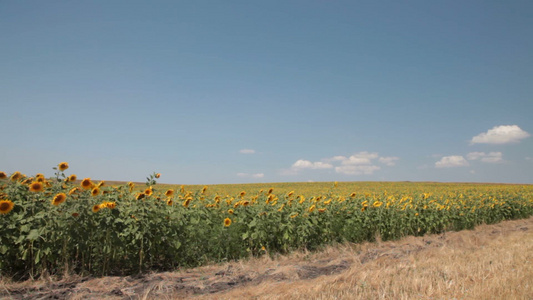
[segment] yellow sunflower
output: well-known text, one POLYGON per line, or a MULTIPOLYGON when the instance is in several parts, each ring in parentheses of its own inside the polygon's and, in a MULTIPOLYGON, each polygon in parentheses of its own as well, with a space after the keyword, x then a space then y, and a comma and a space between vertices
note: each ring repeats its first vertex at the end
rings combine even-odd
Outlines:
POLYGON ((82 188, 87 190, 92 189, 93 185, 94 185, 91 180, 90 178, 84 178, 81 182, 80 184, 82 188))
POLYGON ((21 177, 22 179, 22 174, 18 171, 17 171, 13 173, 10 178, 12 182, 13 181, 16 181, 20 179, 21 177))
POLYGON ((172 206, 173 204, 173 200, 172 199, 168 199, 166 202, 166 203, 168 206, 172 206))
POLYGON ((105 202, 106 207, 110 209, 114 209, 116 206, 116 202, 105 202))
POLYGON ((12 201, 8 200, 1 200, 0 203, 0 214, 6 214, 10 212, 13 208, 14 207, 14 203, 12 201))
POLYGON ((32 192, 39 192, 43 191, 44 188, 42 183, 40 182, 35 181, 29 185, 29 190, 32 192))
POLYGON ((139 200, 144 198, 145 196, 145 194, 144 193, 140 193, 136 195, 136 200, 139 200))
POLYGON ((150 188, 145 189, 144 194, 147 196, 151 196, 153 194, 153 190, 152 187, 148 187, 150 188))
POLYGON ((72 188, 69 192, 68 194, 71 195, 77 192, 79 189, 78 187, 74 187, 76 188, 72 188))
POLYGON ((65 201, 67 197, 65 193, 59 193, 53 198, 52 203, 52 204, 56 206, 64 202, 65 201))
POLYGON ((202 194, 205 193, 208 187, 206 186, 204 186, 201 191, 202 194))
POLYGON ((193 199, 192 197, 188 197, 183 203, 184 208, 185 207, 188 207, 190 203, 193 199))
POLYGON ((7 178, 7 174, 4 172, 0 172, 0 179, 6 179, 7 178))
POLYGON ((378 200, 374 202, 373 205, 375 207, 379 207, 384 203, 378 200))
POLYGON ((230 218, 226 218, 224 221, 224 225, 225 227, 229 227, 230 226, 232 222, 230 218))
POLYGON ((309 212, 313 212, 315 210, 316 206, 314 205, 312 205, 308 210, 309 212))
POLYGON ((93 213, 97 213, 101 208, 99 204, 97 204, 93 206, 92 209, 93 213))
POLYGON ((105 181, 100 181, 97 185, 98 189, 99 188, 105 185, 105 181))
POLYGON ((159 173, 158 172, 155 176, 155 178, 160 178, 161 174, 159 173))
POLYGON ((172 189, 170 189, 165 192, 165 196, 170 197, 172 197, 174 194, 174 190, 172 189))
POLYGON ((234 212, 234 210, 233 209, 229 209, 227 212, 230 214, 233 214, 234 212))
POLYGON ((74 174, 73 174, 69 176, 68 179, 70 182, 77 180, 77 176, 74 174))
POLYGON ((91 192, 91 196, 95 197, 96 196, 100 194, 100 189, 97 187, 96 187, 92 189, 91 192))
POLYGON ((61 171, 66 171, 64 170, 68 169, 69 166, 67 162, 62 162, 58 165, 58 169, 61 171))

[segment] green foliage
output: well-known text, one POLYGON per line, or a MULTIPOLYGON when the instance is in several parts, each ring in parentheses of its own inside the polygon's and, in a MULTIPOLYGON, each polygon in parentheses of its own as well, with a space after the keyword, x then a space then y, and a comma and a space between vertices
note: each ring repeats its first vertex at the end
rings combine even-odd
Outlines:
POLYGON ((278 186, 271 191, 264 189, 254 191, 250 186, 235 186, 239 190, 250 188, 245 192, 236 192, 231 197, 218 187, 197 187, 192 192, 181 186, 170 193, 155 184, 160 175, 156 173, 147 177, 147 188, 139 193, 132 184, 112 186, 91 183, 84 188, 57 169, 55 177, 46 179, 42 176, 28 178, 24 176, 0 179, 0 200, 14 203, 13 210, 0 206, 0 274, 20 279, 38 276, 44 272, 62 275, 65 271, 92 275, 128 274, 153 270, 170 270, 179 267, 191 267, 214 261, 232 260, 255 255, 283 253, 302 248, 313 250, 331 243, 374 241, 378 235, 383 240, 397 239, 407 235, 421 235, 452 230, 470 229, 481 223, 491 224, 509 219, 525 218, 533 215, 533 187, 529 185, 480 185, 405 183, 330 183, 324 193, 315 185, 293 184, 292 189, 302 188, 297 197, 288 186, 278 186), (43 190, 32 191, 30 184, 41 182, 43 190), (62 193, 66 195, 65 201, 55 197, 62 193))

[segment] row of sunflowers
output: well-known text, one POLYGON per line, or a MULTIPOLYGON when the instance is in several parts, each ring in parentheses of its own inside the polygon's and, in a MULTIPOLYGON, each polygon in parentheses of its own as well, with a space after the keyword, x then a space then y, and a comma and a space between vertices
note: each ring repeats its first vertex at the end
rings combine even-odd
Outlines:
POLYGON ((533 185, 503 185, 415 183, 321 183, 320 187, 305 183, 257 185, 207 186, 192 186, 158 185, 159 173, 150 174, 144 186, 132 183, 112 184, 87 178, 80 180, 73 174, 67 175, 68 163, 62 162, 55 168, 55 176, 47 178, 42 174, 27 176, 17 171, 9 175, 0 171, 0 237, 0 275, 16 278, 36 277, 43 273, 62 274, 66 272, 97 275, 126 274, 151 270, 169 270, 181 267, 190 267, 212 262, 237 259, 257 255, 281 253, 303 248, 313 250, 328 244, 338 243, 372 241, 378 236, 384 240, 396 239, 409 235, 421 235, 452 230, 470 229, 479 224, 490 224, 509 219, 525 218, 533 215, 533 185))

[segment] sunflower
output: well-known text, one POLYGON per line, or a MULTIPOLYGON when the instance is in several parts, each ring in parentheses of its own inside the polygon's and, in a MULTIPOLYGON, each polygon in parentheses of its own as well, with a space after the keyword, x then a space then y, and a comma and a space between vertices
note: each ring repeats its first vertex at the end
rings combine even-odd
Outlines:
POLYGON ((69 166, 67 162, 61 162, 58 166, 59 170, 62 171, 66 171, 64 170, 68 169, 69 166))
POLYGON ((313 212, 315 210, 316 206, 314 205, 312 205, 308 210, 309 212, 313 212))
POLYGON ((375 207, 379 207, 384 203, 378 200, 374 202, 373 205, 375 207))
POLYGON ((101 208, 100 204, 97 204, 93 206, 92 209, 93 213, 97 213, 101 208))
POLYGON ((173 204, 173 200, 172 199, 168 199, 166 202, 166 203, 168 206, 172 206, 173 204))
POLYGON ((52 204, 56 206, 64 202, 65 201, 67 197, 65 193, 59 193, 53 198, 52 203, 52 204))
POLYGON ((29 185, 29 190, 32 192, 39 192, 43 191, 43 184, 40 182, 35 181, 29 185))
POLYGON ((91 180, 90 178, 84 178, 81 182, 80 184, 82 188, 86 189, 87 190, 92 189, 93 185, 94 185, 91 180))
POLYGON ((77 180, 77 176, 74 174, 73 174, 69 176, 68 179, 70 182, 77 180))
POLYGON ((174 194, 174 190, 172 189, 170 189, 165 192, 165 196, 170 197, 172 197, 174 194))
POLYGON ((204 186, 201 191, 202 194, 205 193, 208 187, 206 186, 204 186))
POLYGON ((105 202, 105 206, 110 209, 114 209, 116 206, 116 202, 105 202))
POLYGON ((6 214, 10 212, 13 208, 14 207, 14 203, 12 201, 8 200, 4 200, 0 201, 0 214, 6 214))
POLYGON ((160 178, 161 174, 159 173, 158 172, 155 176, 155 178, 160 178))
POLYGON ((291 197, 294 193, 294 191, 290 191, 287 195, 289 197, 291 197))
POLYGON ((7 178, 7 174, 4 172, 0 172, 0 179, 6 179, 7 178))
POLYGON ((356 197, 357 193, 356 195, 356 192, 352 192, 354 193, 351 193, 350 197, 353 197, 351 198, 356 197))
POLYGON ((275 188, 270 188, 268 191, 269 196, 271 193, 272 195, 272 193, 274 189, 275 188))
POLYGON ((133 192, 132 191, 134 187, 134 183, 132 182, 128 182, 129 190, 129 192, 133 192))
POLYGON ((239 195, 239 197, 243 198, 246 194, 246 192, 245 191, 241 191, 239 195))
POLYGON ((101 190, 97 187, 96 187, 92 189, 91 192, 91 196, 95 197, 95 196, 99 195, 100 191, 101 190))
POLYGON ((97 185, 98 189, 99 188, 105 185, 105 181, 100 181, 97 185))
POLYGON ((151 196, 153 194, 153 190, 152 187, 150 187, 148 188, 144 191, 145 196, 146 195, 147 196, 151 196))
POLYGON ((22 174, 18 171, 17 171, 13 173, 10 178, 12 182, 13 181, 16 181, 20 179, 21 177, 22 179, 22 174))
POLYGON ((71 195, 77 192, 79 189, 78 187, 74 187, 76 188, 72 188, 69 192, 68 194, 71 195))
POLYGON ((246 207, 247 206, 251 203, 249 201, 245 201, 241 203, 243 204, 242 205, 246 207))
POLYGON ((317 210, 319 211, 317 212, 322 213, 326 211, 326 208, 322 208, 317 210))
POLYGON ((230 214, 233 214, 234 212, 234 210, 233 209, 229 209, 227 212, 230 214))
POLYGON ((145 194, 144 193, 140 193, 136 195, 136 200, 139 200, 144 198, 145 196, 145 194))
POLYGON ((184 208, 185 207, 188 207, 190 203, 193 199, 192 197, 188 197, 183 203, 184 208))
POLYGON ((232 222, 230 218, 226 218, 224 221, 224 225, 225 227, 229 227, 230 226, 232 222))

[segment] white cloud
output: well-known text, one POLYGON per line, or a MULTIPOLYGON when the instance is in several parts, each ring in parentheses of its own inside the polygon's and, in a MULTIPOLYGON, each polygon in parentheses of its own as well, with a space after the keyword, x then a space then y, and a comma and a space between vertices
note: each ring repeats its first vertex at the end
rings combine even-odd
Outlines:
POLYGON ((304 160, 300 159, 293 164, 291 168, 294 169, 328 169, 333 168, 333 165, 329 164, 330 163, 318 162, 313 162, 306 160, 304 160))
POLYGON ((242 154, 254 154, 255 152, 255 150, 251 149, 241 149, 239 152, 242 154))
POLYGON ((335 172, 350 175, 372 174, 376 171, 382 169, 378 166, 374 165, 376 159, 383 164, 387 166, 391 166, 395 165, 395 161, 399 159, 398 157, 379 157, 378 153, 363 151, 354 154, 348 157, 340 155, 320 160, 322 161, 313 162, 308 160, 300 159, 293 164, 290 169, 282 170, 281 174, 286 175, 296 175, 300 170, 311 169, 315 170, 322 169, 330 169, 334 168, 335 172))
POLYGON ((236 175, 240 177, 255 178, 262 178, 264 177, 264 173, 257 173, 253 174, 245 173, 237 173, 236 175))
POLYGON ((335 168, 335 172, 350 175, 362 175, 360 174, 370 175, 374 173, 372 172, 379 170, 380 168, 379 166, 371 165, 343 165, 335 168))
POLYGON ((500 152, 491 152, 487 154, 483 152, 471 152, 467 154, 467 159, 470 160, 481 160, 482 162, 493 163, 501 162, 502 160, 502 153, 500 152))
POLYGON ((379 162, 388 166, 393 166, 396 164, 395 160, 396 161, 400 159, 397 157, 380 157, 379 160, 379 162))
POLYGON ((515 143, 530 136, 530 134, 523 130, 517 125, 502 125, 500 126, 496 126, 485 133, 482 133, 472 138, 471 144, 485 143, 483 144, 500 144, 515 143))
POLYGON ((469 166, 469 164, 467 160, 462 156, 459 156, 455 155, 453 156, 446 156, 441 158, 441 160, 440 160, 435 163, 435 167, 438 168, 443 168, 458 167, 469 166))

